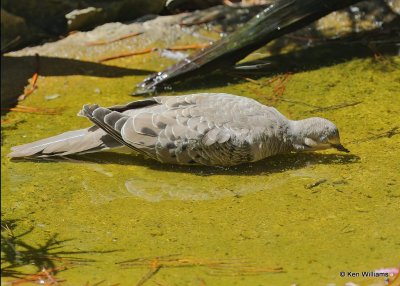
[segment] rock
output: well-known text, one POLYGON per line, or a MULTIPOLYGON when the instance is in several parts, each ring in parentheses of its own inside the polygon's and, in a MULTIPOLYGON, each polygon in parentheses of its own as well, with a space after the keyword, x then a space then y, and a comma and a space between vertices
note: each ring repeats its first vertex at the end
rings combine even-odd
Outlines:
POLYGON ((4 0, 1 2, 2 8, 15 15, 24 18, 27 24, 36 26, 52 35, 56 35, 66 31, 67 23, 65 16, 65 14, 77 8, 78 8, 78 1, 68 0, 43 0, 39 1, 25 0, 20 0, 16 1, 12 0, 4 0))
POLYGON ((223 4, 224 1, 220 0, 168 0, 166 3, 166 8, 170 11, 182 11, 189 10, 204 9, 213 6, 223 4))
POLYGON ((64 34, 68 31, 77 30, 87 30, 108 22, 123 21, 133 20, 144 15, 160 13, 164 8, 166 0, 155 0, 151 1, 141 0, 122 0, 110 1, 88 0, 79 1, 69 0, 43 0, 39 1, 25 0, 5 0, 1 2, 2 12, 2 49, 13 40, 19 36, 18 45, 9 45, 12 47, 17 48, 33 43, 38 43, 39 40, 64 34))
POLYGON ((71 12, 65 15, 66 19, 67 19, 68 29, 69 31, 84 29, 85 27, 94 26, 104 21, 104 13, 103 9, 99 8, 92 7, 88 7, 88 8, 78 10, 74 10, 71 12))
POLYGON ((117 22, 133 20, 146 15, 160 13, 164 8, 166 0, 149 1, 143 0, 123 0, 110 2, 108 1, 101 1, 91 0, 85 2, 92 5, 83 9, 76 9, 65 15, 68 21, 68 31, 77 30, 86 30, 105 23, 119 21, 117 22))
POLYGON ((1 51, 6 52, 24 46, 35 38, 43 38, 47 36, 47 34, 39 28, 32 25, 27 25, 27 24, 24 18, 15 15, 8 12, 1 8, 1 35, 2 33, 1 42, 1 51))
POLYGON ((393 12, 399 15, 400 15, 400 0, 385 0, 385 3, 390 7, 393 12))

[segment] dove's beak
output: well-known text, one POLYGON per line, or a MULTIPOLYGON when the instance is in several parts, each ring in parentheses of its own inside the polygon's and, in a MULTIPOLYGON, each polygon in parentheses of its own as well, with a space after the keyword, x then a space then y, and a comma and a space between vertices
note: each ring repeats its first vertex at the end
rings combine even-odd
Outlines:
POLYGON ((350 151, 341 144, 331 144, 331 146, 339 151, 349 153, 350 151))

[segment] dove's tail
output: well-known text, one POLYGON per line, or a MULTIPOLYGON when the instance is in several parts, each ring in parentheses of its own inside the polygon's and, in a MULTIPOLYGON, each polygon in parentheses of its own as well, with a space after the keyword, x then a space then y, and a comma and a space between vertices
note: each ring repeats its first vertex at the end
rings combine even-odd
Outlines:
POLYGON ((79 153, 86 153, 99 151, 105 149, 120 147, 120 144, 104 131, 96 126, 92 126, 92 127, 84 129, 66 132, 56 136, 51 137, 23 145, 18 146, 11 148, 12 152, 7 156, 12 157, 38 157, 61 156, 79 153))

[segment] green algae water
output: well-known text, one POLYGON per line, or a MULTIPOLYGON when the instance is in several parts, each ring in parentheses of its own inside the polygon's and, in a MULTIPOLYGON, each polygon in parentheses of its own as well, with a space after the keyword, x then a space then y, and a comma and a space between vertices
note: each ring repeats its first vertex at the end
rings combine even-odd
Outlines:
MULTIPOLYGON (((39 272, 45 266, 64 285, 337 285, 351 281, 363 285, 384 285, 384 278, 341 277, 340 272, 372 271, 383 268, 398 267, 400 250, 400 227, 397 221, 400 213, 400 77, 398 56, 386 56, 380 59, 364 56, 335 62, 335 58, 313 65, 309 69, 279 76, 273 81, 274 75, 241 76, 228 75, 193 86, 187 82, 170 95, 200 92, 225 92, 253 98, 267 105, 273 106, 292 119, 320 116, 335 122, 340 131, 343 144, 352 151, 347 155, 333 150, 314 153, 289 154, 272 157, 256 163, 229 168, 191 167, 164 165, 135 154, 120 152, 105 152, 72 157, 58 160, 34 161, 11 160, 6 157, 11 147, 30 142, 66 131, 90 126, 88 120, 75 116, 83 104, 92 103, 109 106, 134 100, 129 94, 145 75, 128 73, 118 76, 107 76, 107 71, 90 73, 82 74, 75 72, 39 77, 37 90, 24 101, 22 105, 63 110, 61 115, 50 115, 10 112, 2 120, 2 285, 11 285, 11 281, 39 272)), ((114 60, 108 68, 127 69, 138 64, 137 58, 114 60)), ((153 63, 150 55, 144 55, 149 69, 159 69, 158 63, 153 63)), ((296 57, 282 56, 281 63, 296 61, 296 57)))

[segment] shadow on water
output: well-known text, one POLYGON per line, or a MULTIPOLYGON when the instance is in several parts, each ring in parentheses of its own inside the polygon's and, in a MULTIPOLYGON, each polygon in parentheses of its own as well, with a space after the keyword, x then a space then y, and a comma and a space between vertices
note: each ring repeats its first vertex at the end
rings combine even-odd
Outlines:
POLYGON ((107 65, 98 63, 72 59, 40 56, 38 60, 35 56, 23 56, 21 57, 1 56, 1 103, 3 108, 9 107, 15 104, 17 97, 22 94, 24 86, 28 85, 28 80, 38 69, 41 76, 56 76, 79 75, 114 78, 126 76, 131 76, 135 75, 139 76, 154 73, 154 71, 137 69, 132 69, 107 65))
MULTIPOLYGON (((340 165, 356 163, 360 160, 359 156, 348 154, 324 154, 310 153, 288 154, 271 157, 257 162, 228 167, 193 166, 169 165, 160 163, 150 159, 146 159, 142 156, 107 152, 102 153, 82 155, 63 159, 76 164, 77 169, 86 164, 89 169, 100 170, 101 176, 105 175, 102 166, 89 166, 93 164, 109 164, 122 165, 115 173, 110 170, 114 177, 107 174, 106 180, 118 185, 120 190, 126 189, 121 195, 109 193, 109 199, 131 196, 153 203, 166 200, 191 201, 200 201, 220 199, 226 197, 233 197, 238 198, 244 195, 278 187, 286 183, 292 175, 297 176, 298 171, 307 173, 312 172, 307 166, 328 165, 332 172, 340 165), (137 171, 123 173, 127 165, 136 165, 140 167, 137 171)), ((108 190, 99 190, 103 187, 99 185, 93 187, 97 189, 95 203, 102 203, 97 197, 98 192, 108 192, 108 190)), ((81 181, 87 181, 91 179, 84 176, 81 181)))
MULTIPOLYGON (((369 58, 373 61, 374 52, 363 44, 345 45, 337 43, 333 43, 307 49, 284 54, 276 55, 257 60, 256 64, 261 61, 270 63, 264 69, 255 71, 242 71, 230 70, 224 74, 219 71, 214 72, 210 76, 206 76, 203 80, 199 80, 199 77, 191 79, 179 84, 173 85, 173 90, 177 92, 183 92, 186 90, 215 88, 228 85, 226 83, 235 84, 245 82, 244 77, 250 76, 254 79, 265 77, 273 76, 278 74, 308 71, 316 70, 320 68, 332 66, 355 59, 369 58), (212 80, 205 80, 205 79, 212 77, 212 80)), ((387 65, 374 65, 373 68, 384 70, 388 68, 387 65)), ((393 55, 397 54, 395 50, 390 49, 384 54, 393 55)), ((252 61, 245 63, 251 65, 252 61)))
POLYGON ((358 162, 360 159, 358 156, 350 154, 329 154, 307 153, 288 154, 273 156, 257 162, 228 167, 200 166, 202 165, 191 166, 173 165, 160 163, 151 159, 147 159, 140 155, 119 153, 115 152, 100 152, 91 154, 68 156, 70 157, 53 157, 45 159, 25 158, 20 158, 10 159, 14 162, 26 162, 55 163, 60 161, 64 162, 79 163, 113 164, 122 165, 136 165, 143 166, 152 170, 167 172, 184 173, 189 173, 199 176, 224 175, 230 175, 234 176, 241 175, 265 175, 284 172, 290 170, 300 169, 310 165, 317 165, 321 164, 326 165, 350 164, 358 162))
MULTIPOLYGON (((261 62, 270 63, 261 69, 253 70, 237 70, 233 69, 221 71, 218 70, 206 76, 201 75, 182 82, 173 83, 173 90, 179 92, 196 89, 206 89, 224 86, 229 82, 231 84, 237 84, 245 81, 244 77, 249 76, 255 79, 262 77, 271 76, 282 73, 295 72, 310 71, 343 63, 355 59, 361 59, 370 58, 373 63, 372 68, 384 71, 391 67, 393 69, 400 68, 393 62, 388 59, 384 62, 379 62, 373 57, 378 54, 389 55, 398 55, 398 49, 397 44, 400 40, 398 24, 400 23, 400 17, 396 17, 393 21, 389 23, 383 28, 359 33, 352 34, 331 40, 323 40, 313 44, 314 46, 286 53, 281 53, 280 46, 283 45, 280 41, 286 41, 283 37, 272 43, 266 48, 274 55, 257 60, 254 64, 261 62), (199 81, 199 76, 203 79, 199 81)), ((245 64, 250 65, 254 62, 250 61, 245 64)))
POLYGON ((22 277, 27 274, 17 269, 21 266, 34 265, 39 273, 43 268, 50 269, 55 273, 63 269, 55 266, 61 265, 70 267, 77 264, 81 265, 94 262, 94 260, 78 257, 75 255, 93 253, 112 253, 120 250, 98 251, 68 251, 62 250, 67 242, 73 241, 75 239, 70 239, 58 240, 58 234, 53 235, 42 244, 33 245, 28 242, 26 236, 34 231, 34 226, 18 235, 14 233, 18 223, 21 220, 15 219, 2 220, 1 225, 1 273, 2 277, 22 277))

